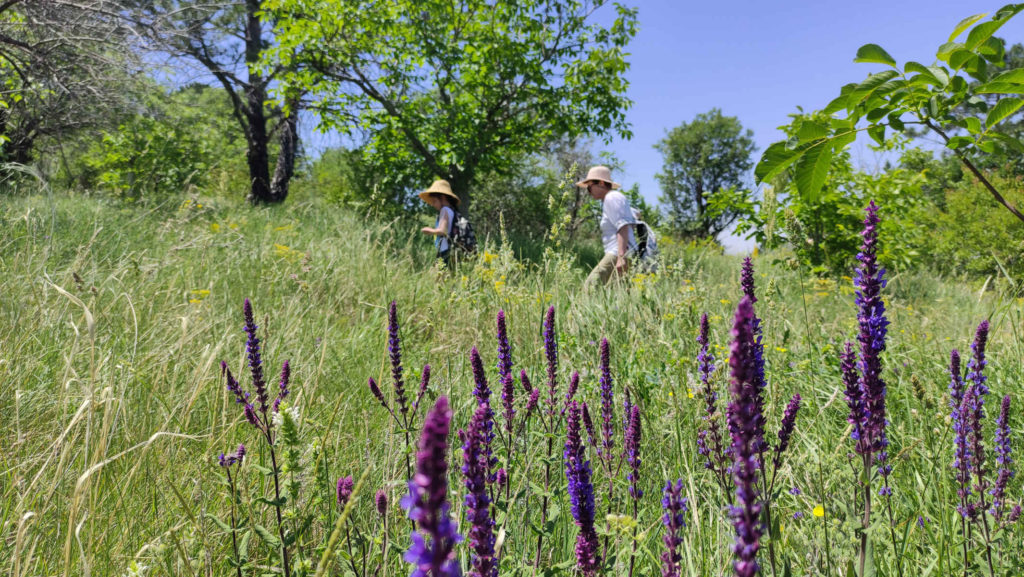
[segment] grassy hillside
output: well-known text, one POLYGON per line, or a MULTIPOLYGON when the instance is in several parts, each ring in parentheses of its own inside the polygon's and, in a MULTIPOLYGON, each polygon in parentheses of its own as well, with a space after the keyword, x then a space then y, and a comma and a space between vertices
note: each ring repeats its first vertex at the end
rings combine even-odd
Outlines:
MULTIPOLYGON (((216 456, 244 442, 251 450, 247 462, 236 470, 242 516, 273 530, 273 512, 256 498, 273 498, 270 482, 255 465, 269 466, 268 452, 226 389, 219 363, 223 359, 247 388, 242 299, 252 299, 269 382, 276 389, 281 363, 288 358, 292 371, 290 404, 300 414, 302 493, 287 507, 314 515, 310 526, 294 549, 296 567, 316 563, 338 516, 332 485, 339 476, 368 474, 331 575, 351 570, 347 554, 376 568, 383 528, 370 497, 382 487, 395 505, 405 491, 404 437, 366 387, 367 377, 376 379, 391 399, 386 307, 397 301, 407 390, 417 389, 422 365, 430 363, 433 375, 425 406, 444 393, 454 406, 451 479, 453 511, 463 515, 458 429, 465 426, 475 405, 468 351, 478 346, 497 400, 495 316, 506 311, 515 366, 543 389, 546 381, 541 321, 548 306, 556 308, 562 396, 571 370, 581 373, 579 393, 598 414, 598 342, 609 339, 619 429, 624 386, 643 410, 642 478, 636 574, 659 574, 662 487, 667 479, 683 478, 690 501, 683 551, 685 574, 717 576, 730 568, 733 530, 722 508, 730 502, 705 470, 694 446, 704 405, 698 389, 696 328, 701 312, 709 313, 718 391, 725 396, 729 331, 740 295, 740 259, 692 247, 666 246, 663 271, 629 280, 627 289, 582 292, 585 273, 572 253, 554 253, 539 263, 518 263, 511 248, 491 244, 455 274, 431 269, 432 248, 413 222, 375 222, 311 200, 262 210, 219 200, 181 197, 144 209, 98 199, 60 196, 8 197, 0 200, 0 534, 0 572, 16 575, 121 575, 144 566, 146 575, 230 575, 231 538, 220 524, 232 511, 216 456)), ((906 576, 963 574, 946 393, 949 349, 960 348, 966 359, 977 322, 990 318, 987 444, 990 449, 997 399, 1019 392, 1024 373, 1023 302, 977 286, 897 269, 884 292, 891 324, 885 362, 893 471, 893 520, 906 576)), ((813 280, 759 257, 754 259, 767 365, 768 430, 773 435, 789 396, 799 391, 805 403, 778 483, 776 556, 798 575, 844 574, 855 549, 855 481, 837 353, 857 331, 852 281, 813 280)), ((546 438, 536 419, 518 439, 509 500, 500 500, 504 575, 525 574, 533 560, 546 438)), ((576 529, 569 516, 559 434, 554 437, 553 499, 562 512, 545 538, 541 566, 569 575, 576 529)), ((400 558, 410 539, 401 509, 390 506, 384 576, 410 572, 400 558)), ((619 516, 610 521, 608 574, 625 574, 634 525, 619 516)), ((998 566, 1013 575, 1024 571, 1023 529, 1016 524, 998 534, 998 566)), ((888 522, 882 516, 871 536, 880 573, 896 575, 888 522)), ((607 514, 631 515, 623 470, 612 504, 598 495, 597 517, 603 528, 607 514)), ((250 575, 270 572, 273 550, 257 534, 249 540, 250 575)), ((1014 443, 1020 448, 1020 398, 1014 398, 1014 443)), ((1010 501, 1022 501, 1020 476, 1011 483, 1010 501)), ((592 453, 598 486, 604 482, 592 453)))

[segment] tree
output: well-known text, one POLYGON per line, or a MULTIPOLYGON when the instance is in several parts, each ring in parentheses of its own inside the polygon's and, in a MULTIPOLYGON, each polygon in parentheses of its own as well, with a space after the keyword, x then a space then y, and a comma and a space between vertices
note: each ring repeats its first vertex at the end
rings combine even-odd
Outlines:
POLYGON ((269 89, 280 71, 276 69, 267 71, 257 66, 263 52, 270 46, 269 31, 270 24, 263 13, 260 0, 136 0, 135 16, 140 29, 153 41, 156 48, 198 63, 222 86, 231 99, 234 116, 245 135, 250 184, 249 200, 254 203, 274 203, 286 200, 299 144, 297 125, 301 94, 290 90, 283 93, 284 107, 275 106, 269 96, 269 89), (278 156, 272 178, 270 171, 270 142, 276 132, 279 144, 278 156), (278 121, 272 128, 269 124, 275 117, 278 121))
POLYGON ((537 150, 550 139, 588 134, 630 136, 624 112, 628 106, 625 47, 636 31, 636 10, 615 4, 616 18, 607 28, 591 21, 595 11, 609 3, 605 0, 464 0, 460 2, 409 0, 382 2, 367 0, 267 0, 264 7, 276 17, 278 46, 271 50, 265 66, 289 71, 281 77, 286 88, 310 92, 322 126, 347 131, 364 130, 371 135, 366 151, 390 178, 446 178, 467 205, 477 176, 507 170, 510 160, 537 150))
POLYGON ((1024 4, 1010 4, 997 11, 990 20, 981 22, 987 14, 970 15, 957 25, 948 40, 937 49, 937 63, 928 66, 911 60, 901 67, 880 45, 866 44, 858 50, 855 61, 885 65, 887 69, 869 75, 863 82, 844 85, 838 96, 823 109, 827 122, 804 122, 792 126, 788 140, 769 145, 754 171, 759 182, 770 182, 792 166, 797 192, 811 200, 819 194, 828 174, 831 158, 855 140, 862 130, 881 146, 886 141, 886 132, 908 133, 908 125, 918 125, 939 136, 945 145, 988 191, 996 201, 1023 222, 1024 214, 1005 198, 994 184, 979 168, 978 158, 1011 150, 1018 154, 1024 151, 1022 140, 997 129, 1024 105, 1024 69, 999 70, 1005 61, 1005 42, 992 34, 1023 9, 1024 4), (990 105, 986 95, 996 95, 996 102, 990 105), (963 115, 965 109, 985 116, 963 115), (861 120, 867 121, 864 127, 857 126, 861 120))
POLYGON ((116 124, 116 117, 129 108, 133 99, 134 77, 139 65, 129 45, 131 29, 118 15, 120 4, 114 0, 7 0, 0 3, 0 160, 24 164, 31 162, 41 142, 61 142, 72 132, 116 124))
POLYGON ((744 131, 737 117, 723 116, 718 108, 698 115, 694 120, 672 129, 655 147, 665 157, 662 172, 656 175, 662 190, 661 202, 667 205, 668 226, 683 235, 710 238, 716 237, 736 220, 741 213, 734 209, 708 210, 714 195, 739 192, 743 198, 751 193, 742 186, 747 172, 752 166, 751 155, 755 149, 752 130, 744 131))

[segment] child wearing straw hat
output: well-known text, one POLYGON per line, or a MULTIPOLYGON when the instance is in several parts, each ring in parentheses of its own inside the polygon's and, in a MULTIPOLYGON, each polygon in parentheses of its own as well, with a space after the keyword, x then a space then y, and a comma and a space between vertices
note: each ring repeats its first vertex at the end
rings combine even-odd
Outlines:
POLYGON ((460 201, 457 195, 453 192, 449 183, 445 180, 435 180, 428 189, 420 192, 418 196, 429 205, 439 211, 438 217, 434 227, 423 227, 420 231, 426 234, 436 236, 434 241, 437 252, 437 258, 443 259, 450 266, 451 248, 450 236, 452 225, 455 220, 455 214, 454 207, 457 207, 460 201))
POLYGON ((603 259, 595 266, 583 285, 589 287, 599 282, 603 285, 607 285, 613 277, 617 278, 627 273, 629 268, 629 257, 636 248, 636 243, 633 232, 633 228, 636 222, 627 198, 619 190, 620 184, 612 180, 610 169, 604 166, 594 166, 589 170, 585 179, 576 183, 577 186, 586 188, 591 197, 602 202, 602 214, 600 225, 605 253, 603 259))

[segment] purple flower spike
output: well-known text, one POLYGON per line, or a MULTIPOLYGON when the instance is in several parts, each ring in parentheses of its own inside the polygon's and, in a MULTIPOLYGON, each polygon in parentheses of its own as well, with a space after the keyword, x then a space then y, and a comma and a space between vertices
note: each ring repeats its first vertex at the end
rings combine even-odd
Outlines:
POLYGON ((605 337, 601 342, 600 349, 600 375, 599 384, 601 400, 601 410, 602 424, 601 428, 602 438, 602 449, 598 451, 598 455, 603 459, 610 471, 610 463, 613 458, 614 440, 614 399, 613 382, 610 370, 610 349, 608 341, 605 337))
POLYGON ((277 413, 279 411, 279 407, 282 401, 288 396, 289 392, 288 386, 290 379, 290 368, 289 361, 285 360, 282 366, 281 376, 279 384, 279 393, 273 404, 273 412, 277 413))
MULTIPOLYGON (((470 354, 471 365, 475 381, 475 388, 473 392, 479 406, 486 406, 486 418, 483 424, 485 451, 491 464, 490 470, 494 470, 497 459, 493 457, 492 442, 495 437, 494 428, 494 414, 490 406, 490 397, 491 393, 484 370, 481 358, 477 349, 473 347, 470 354)), ((493 483, 495 479, 494 473, 489 473, 487 481, 493 483)))
POLYGON ((982 399, 989 394, 989 389, 985 383, 988 379, 983 373, 984 369, 987 364, 985 357, 985 351, 990 324, 988 320, 984 320, 977 326, 975 339, 971 346, 972 352, 972 357, 968 362, 968 370, 967 379, 974 382, 978 387, 979 398, 982 399))
POLYGON ((388 323, 388 333, 389 337, 388 348, 392 371, 393 386, 395 391, 395 398, 399 411, 403 414, 403 418, 407 421, 407 414, 409 409, 406 396, 401 355, 401 342, 399 334, 399 328, 396 302, 392 301, 389 308, 388 323))
POLYGON ((951 417, 955 421, 959 419, 959 409, 962 402, 964 391, 964 382, 961 370, 961 358, 958 349, 952 349, 950 357, 950 364, 949 368, 950 378, 949 392, 950 398, 951 417))
POLYGON ((1019 503, 1013 507, 1013 508, 1007 518, 1007 523, 1011 524, 1016 523, 1021 516, 1022 512, 1022 507, 1019 503))
POLYGON ((573 371, 571 376, 566 395, 566 405, 572 401, 577 393, 580 381, 580 377, 578 371, 573 371))
POLYGON ((574 401, 569 405, 567 412, 567 438, 564 453, 565 468, 571 505, 571 512, 576 524, 579 528, 575 550, 578 567, 585 577, 597 576, 600 566, 598 551, 598 538, 594 528, 595 512, 594 492, 591 477, 590 463, 586 457, 586 449, 582 441, 580 428, 581 412, 578 403, 574 401))
POLYGON ((417 523, 418 531, 411 534, 412 544, 403 558, 415 567, 410 577, 459 577, 460 571, 454 548, 461 538, 449 513, 450 506, 447 500, 448 486, 447 481, 448 465, 447 461, 448 439, 452 415, 447 397, 440 396, 426 418, 422 429, 415 473, 409 484, 409 493, 402 501, 402 505, 408 512, 408 516, 417 523))
POLYGON ((997 520, 1002 518, 1005 505, 1004 498, 1006 487, 1015 475, 1010 443, 1011 431, 1009 425, 1010 395, 1005 395, 1002 401, 1000 412, 996 422, 995 444, 996 462, 999 468, 996 480, 991 492, 993 499, 991 513, 997 520))
POLYGON ((235 453, 228 455, 221 453, 218 458, 219 464, 221 467, 228 468, 237 463, 241 463, 245 456, 246 450, 244 444, 241 444, 235 453))
POLYGON ((368 386, 371 392, 374 396, 384 407, 390 409, 385 399, 381 390, 375 380, 371 376, 368 380, 368 386))
POLYGON ((505 314, 503 310, 499 310, 497 318, 498 360, 497 364, 501 389, 501 400, 504 411, 505 427, 506 432, 511 434, 513 430, 515 412, 514 405, 514 380, 512 372, 512 361, 510 347, 508 340, 505 314))
POLYGON ((247 393, 243 392, 239 383, 234 377, 224 361, 221 361, 222 376, 226 376, 227 389, 235 396, 237 404, 247 404, 249 395, 247 393))
POLYGON ((376 510, 381 517, 386 517, 388 504, 388 500, 387 493, 383 489, 376 491, 375 500, 375 506, 376 510))
POLYGON ((495 484, 499 490, 503 489, 508 483, 508 474, 504 468, 499 468, 495 476, 496 477, 495 484))
POLYGON ((582 419, 588 435, 588 446, 595 446, 595 428, 586 402, 582 402, 582 419))
POLYGON ((969 399, 972 404, 964 406, 968 413, 962 413, 962 417, 967 419, 970 423, 968 433, 969 454, 971 467, 971 472, 974 479, 974 489, 979 500, 971 505, 971 512, 975 514, 985 511, 987 507, 985 500, 988 488, 987 471, 985 464, 985 456, 982 425, 984 418, 983 397, 982 392, 984 385, 974 384, 969 387, 968 392, 965 396, 965 401, 969 399))
POLYGON ((352 476, 346 476, 338 479, 336 489, 336 496, 339 509, 344 509, 350 498, 354 489, 354 481, 352 476))
POLYGON ((968 441, 970 433, 971 419, 967 417, 972 411, 976 389, 972 386, 965 393, 958 411, 959 418, 953 422, 954 436, 954 459, 952 466, 956 472, 955 476, 958 486, 958 496, 960 500, 957 510, 964 517, 971 516, 972 507, 969 502, 971 491, 970 485, 971 475, 970 467, 972 460, 968 441))
POLYGON ((857 358, 852 343, 846 342, 843 351, 840 355, 840 369, 844 386, 845 396, 849 410, 848 422, 854 427, 851 436, 856 442, 854 447, 858 454, 864 454, 868 449, 862 431, 866 423, 866 413, 863 398, 863 392, 860 386, 860 377, 856 368, 857 358))
POLYGON ((753 305, 758 301, 755 295, 754 273, 752 261, 750 256, 744 258, 741 270, 741 287, 744 295, 750 298, 753 305))
POLYGON ((800 394, 794 394, 787 406, 784 413, 778 433, 779 442, 775 450, 774 469, 778 469, 781 464, 783 455, 789 444, 795 425, 795 421, 802 400, 800 394))
POLYGON ((537 408, 539 403, 540 389, 532 389, 530 393, 527 404, 527 416, 532 415, 537 408))
POLYGON ((682 479, 678 479, 674 487, 671 481, 666 482, 662 504, 664 513, 662 518, 665 528, 665 533, 663 540, 666 550, 661 556, 662 564, 662 577, 680 577, 682 557, 679 550, 683 540, 682 535, 682 529, 686 527, 684 515, 687 510, 687 498, 682 496, 684 483, 682 479))
POLYGON ((627 478, 630 484, 629 492, 634 501, 638 501, 643 496, 643 492, 639 485, 639 474, 641 462, 639 451, 641 440, 641 428, 640 411, 638 405, 631 405, 628 424, 625 434, 626 461, 630 469, 627 478))
POLYGON ((546 313, 543 328, 544 349, 547 362, 548 392, 548 415, 554 423, 554 417, 556 413, 557 399, 558 350, 555 329, 555 310, 552 305, 546 313))
POLYGON ((270 407, 267 388, 264 380, 260 348, 260 341, 256 335, 257 327, 255 323, 253 311, 250 300, 246 298, 244 302, 244 330, 247 335, 247 354, 252 376, 253 384, 259 404, 259 411, 265 414, 270 407))
POLYGON ((520 375, 520 380, 525 392, 529 394, 533 392, 534 389, 531 383, 525 370, 521 370, 520 375))
POLYGON ((757 400, 755 367, 750 358, 753 350, 754 336, 752 320, 754 316, 752 299, 745 295, 738 305, 735 317, 729 361, 731 372, 729 427, 732 435, 733 477, 736 489, 736 503, 732 513, 736 534, 734 571, 737 577, 753 577, 759 569, 756 559, 763 530, 760 520, 763 504, 757 489, 758 477, 758 448, 763 441, 758 438, 758 430, 763 431, 764 421, 757 400))
POLYGON ((699 376, 702 384, 702 396, 705 402, 705 411, 697 440, 698 452, 705 460, 704 467, 714 473, 720 484, 725 485, 729 467, 728 460, 729 452, 723 441, 721 429, 721 422, 717 405, 718 395, 712 382, 712 374, 714 370, 714 357, 709 350, 709 328, 708 315, 703 313, 700 320, 697 342, 700 346, 697 358, 699 376))
MULTIPOLYGON (((466 490, 465 501, 467 519, 470 525, 468 536, 469 546, 472 552, 470 575, 474 577, 496 577, 498 569, 494 549, 495 543, 494 522, 490 514, 491 500, 488 493, 487 480, 489 473, 489 462, 484 440, 488 406, 479 404, 464 434, 462 471, 466 490)), ((504 471, 502 468, 499 472, 499 483, 504 471)))

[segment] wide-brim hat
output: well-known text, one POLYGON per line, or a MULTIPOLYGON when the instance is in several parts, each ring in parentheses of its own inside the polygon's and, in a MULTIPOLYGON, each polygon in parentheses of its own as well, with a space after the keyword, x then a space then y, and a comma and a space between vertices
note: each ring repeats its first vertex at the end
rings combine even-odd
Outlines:
POLYGON ((428 189, 417 194, 425 203, 429 194, 441 194, 450 197, 456 205, 459 204, 460 200, 458 196, 453 192, 448 181, 444 180, 435 180, 428 189))
POLYGON ((594 166, 589 169, 586 177, 582 180, 574 184, 579 187, 586 187, 588 182, 593 181, 601 181, 609 184, 612 190, 617 190, 622 186, 618 183, 613 181, 611 177, 611 173, 609 168, 605 166, 594 166))

